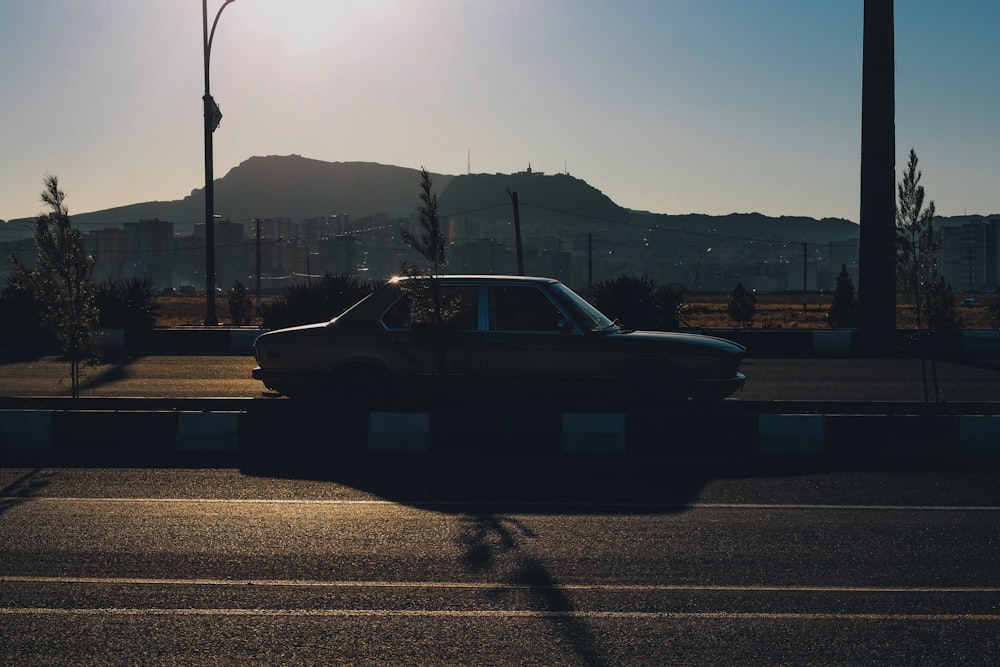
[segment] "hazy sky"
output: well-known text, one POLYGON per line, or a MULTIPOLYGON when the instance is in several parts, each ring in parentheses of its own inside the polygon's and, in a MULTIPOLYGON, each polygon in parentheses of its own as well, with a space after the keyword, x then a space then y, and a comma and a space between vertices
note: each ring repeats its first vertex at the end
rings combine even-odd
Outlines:
MULTIPOLYGON (((214 137, 216 178, 253 155, 295 154, 326 161, 370 161, 453 174, 472 172, 567 171, 595 186, 622 206, 661 213, 758 213, 858 219, 859 193, 863 0, 237 0, 222 13, 212 50, 211 89, 225 117, 214 137)), ((4 0, 0 5, 0 219, 36 216, 45 174, 59 176, 71 214, 145 201, 179 199, 204 185, 202 110, 202 9, 199 0, 4 0)), ((928 194, 942 215, 1000 212, 1000 75, 997 67, 1000 2, 991 0, 895 0, 897 181, 910 147, 916 147, 928 194)), ((210 23, 222 0, 208 0, 210 23)))

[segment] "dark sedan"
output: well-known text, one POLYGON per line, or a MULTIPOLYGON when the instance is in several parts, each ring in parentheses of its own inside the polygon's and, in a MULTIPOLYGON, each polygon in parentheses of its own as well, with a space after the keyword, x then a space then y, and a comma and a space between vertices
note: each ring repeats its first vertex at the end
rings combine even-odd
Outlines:
POLYGON ((258 364, 252 375, 271 390, 292 397, 327 397, 345 405, 432 397, 585 398, 651 406, 666 400, 697 399, 720 400, 742 387, 745 378, 738 370, 745 349, 732 341, 695 334, 628 330, 615 323, 559 281, 547 278, 469 275, 394 279, 331 321, 267 332, 256 339, 255 353, 258 364))

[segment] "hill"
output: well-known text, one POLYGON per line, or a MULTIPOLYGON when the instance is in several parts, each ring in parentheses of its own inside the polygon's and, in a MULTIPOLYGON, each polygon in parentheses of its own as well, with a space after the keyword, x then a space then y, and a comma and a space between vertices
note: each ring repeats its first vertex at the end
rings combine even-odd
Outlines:
MULTIPOLYGON (((215 181, 215 212, 224 218, 239 221, 280 217, 297 220, 345 213, 354 218, 385 212, 391 218, 406 217, 418 207, 419 170, 364 162, 327 162, 291 155, 285 156, 251 157, 215 181)), ((177 233, 190 233, 194 223, 204 220, 204 189, 200 188, 180 200, 146 202, 89 213, 73 214, 73 221, 87 231, 145 219, 157 219, 173 222, 177 233)), ((436 190, 446 186, 453 177, 432 173, 436 190)))
MULTIPOLYGON (((432 173, 442 215, 497 224, 513 218, 508 191, 518 193, 523 223, 536 234, 553 235, 593 231, 616 234, 630 226, 681 230, 694 234, 722 235, 737 238, 824 242, 858 237, 858 225, 847 220, 798 217, 773 218, 756 213, 736 213, 726 216, 653 214, 626 209, 583 180, 565 174, 545 175, 527 172, 518 174, 478 174, 454 176, 432 173)), ((419 171, 412 169, 367 162, 328 162, 293 155, 283 156, 251 157, 215 181, 216 214, 235 221, 280 217, 295 220, 346 213, 351 219, 383 213, 393 220, 413 215, 419 204, 419 171)), ((204 216, 204 190, 198 188, 182 199, 141 203, 72 216, 85 232, 144 219, 173 221, 176 233, 187 234, 204 216)))

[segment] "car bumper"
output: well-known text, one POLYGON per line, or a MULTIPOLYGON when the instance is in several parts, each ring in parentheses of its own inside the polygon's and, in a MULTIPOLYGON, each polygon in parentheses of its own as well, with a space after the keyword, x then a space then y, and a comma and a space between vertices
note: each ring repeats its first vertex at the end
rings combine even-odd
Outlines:
POLYGON ((737 371, 736 375, 730 378, 716 379, 700 379, 692 381, 691 386, 691 396, 696 400, 719 400, 727 397, 739 390, 742 390, 746 379, 743 373, 737 371))
POLYGON ((251 373, 252 378, 261 382, 268 388, 282 393, 286 390, 292 388, 311 388, 321 384, 323 376, 320 372, 295 369, 266 369, 258 366, 253 369, 251 373))

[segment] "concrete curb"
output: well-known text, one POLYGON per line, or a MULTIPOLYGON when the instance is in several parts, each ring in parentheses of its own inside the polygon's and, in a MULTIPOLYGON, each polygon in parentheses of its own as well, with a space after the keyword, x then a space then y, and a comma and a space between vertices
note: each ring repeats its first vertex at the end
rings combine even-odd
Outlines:
MULTIPOLYGON (((878 350, 894 350, 898 356, 920 356, 921 351, 913 330, 896 330, 880 341, 870 341, 861 331, 846 329, 798 329, 776 330, 695 328, 687 331, 729 339, 748 347, 748 356, 800 357, 804 356, 845 357, 862 354, 875 342, 878 350)), ((252 354, 254 340, 266 330, 252 327, 176 327, 141 331, 112 330, 107 332, 103 344, 106 349, 157 352, 186 352, 194 354, 252 354)), ((957 330, 935 332, 927 345, 938 358, 970 357, 975 358, 1000 358, 1000 330, 957 330)))
POLYGON ((0 410, 0 451, 99 453, 205 452, 286 454, 429 453, 591 454, 622 455, 658 454, 682 457, 725 459, 758 456, 927 457, 1000 459, 1000 415, 714 414, 710 415, 595 413, 454 413, 402 412, 334 413, 319 411, 281 416, 239 411, 0 410))

